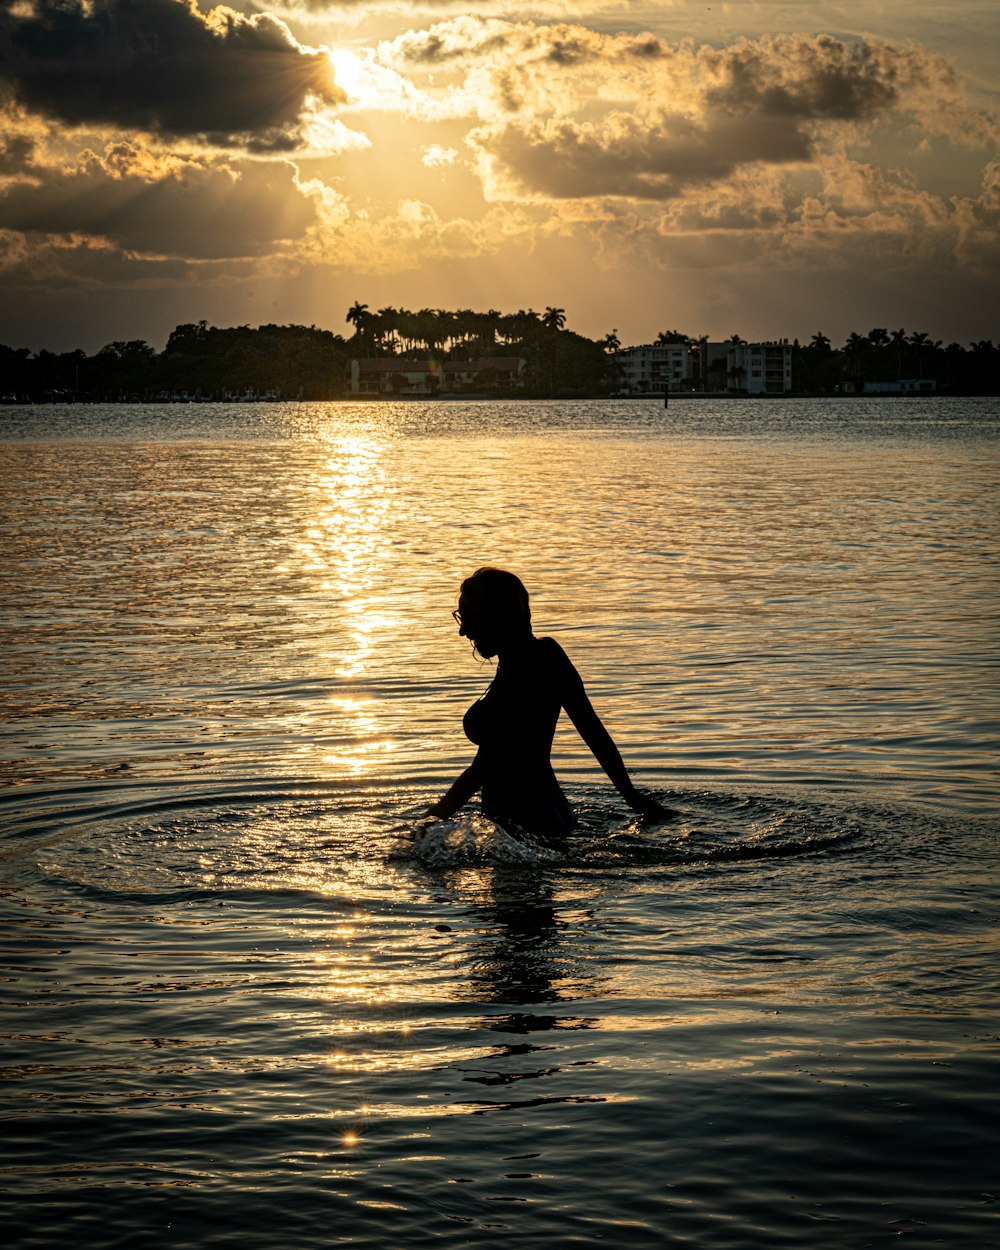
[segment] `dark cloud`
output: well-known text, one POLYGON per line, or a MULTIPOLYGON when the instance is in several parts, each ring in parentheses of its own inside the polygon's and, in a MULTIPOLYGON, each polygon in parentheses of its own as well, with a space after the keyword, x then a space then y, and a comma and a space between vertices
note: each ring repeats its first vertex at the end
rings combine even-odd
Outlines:
POLYGON ((629 35, 605 35, 580 25, 562 23, 546 25, 469 17, 459 17, 438 23, 426 30, 411 30, 386 45, 386 51, 411 64, 438 64, 451 61, 489 59, 497 56, 517 58, 520 63, 535 62, 566 66, 576 66, 595 62, 655 60, 670 55, 668 47, 651 34, 629 35))
POLYGON ((143 161, 147 155, 126 143, 111 147, 103 159, 92 155, 75 171, 35 170, 33 178, 10 183, 0 191, 0 228, 36 238, 47 235, 91 239, 139 255, 201 259, 256 257, 272 253, 283 240, 298 238, 315 219, 314 205, 293 187, 289 168, 271 163, 249 164, 238 178, 223 167, 185 164, 164 176, 151 176, 143 161))
MULTIPOLYGON (((494 84, 503 106, 516 117, 474 131, 470 140, 491 160, 496 190, 506 183, 552 198, 620 197, 666 201, 683 194, 690 185, 714 182, 752 165, 779 166, 812 162, 828 123, 869 123, 921 94, 924 101, 951 87, 947 66, 914 46, 898 47, 883 43, 847 44, 829 36, 791 36, 737 43, 725 48, 681 49, 662 70, 651 66, 643 118, 618 112, 584 124, 572 118, 533 117, 524 108, 536 90, 533 80, 503 66, 494 71, 494 84)), ((453 47, 469 29, 467 25, 452 22, 446 32, 453 47)), ((533 42, 549 35, 533 27, 528 34, 533 42)), ((620 40, 609 41, 615 56, 621 56, 620 40)), ((552 52, 564 47, 564 40, 550 39, 552 52)), ((549 101, 536 92, 542 109, 549 101)))
POLYGON ((585 198, 591 196, 618 196, 636 199, 667 200, 682 194, 689 185, 719 180, 750 163, 785 164, 808 160, 812 151, 808 137, 793 119, 722 116, 715 115, 704 125, 680 117, 667 118, 657 127, 619 118, 615 125, 604 128, 584 127, 572 122, 514 122, 473 132, 472 141, 522 186, 553 198, 585 198))
POLYGON ((332 103, 346 98, 335 84, 328 56, 299 46, 283 23, 264 13, 250 18, 220 7, 203 16, 192 0, 36 0, 21 17, 6 3, 0 13, 0 80, 26 109, 70 124, 100 124, 173 136, 200 137, 216 143, 244 145, 257 150, 286 150, 297 144, 300 116, 310 93, 332 103))
MULTIPOLYGON (((68 243, 49 240, 27 249, 20 235, 0 230, 0 274, 6 291, 16 291, 19 296, 34 291, 50 298, 53 290, 136 288, 182 284, 196 273, 201 280, 205 279, 204 267, 195 268, 182 260, 138 258, 117 248, 85 240, 68 243)), ((4 334, 17 338, 9 321, 0 311, 0 320, 9 324, 4 334)), ((58 314, 50 305, 47 314, 50 319, 58 321, 58 314)))
POLYGON ((759 42, 743 41, 717 55, 709 54, 704 59, 723 73, 723 83, 706 91, 706 101, 710 107, 745 113, 750 112, 806 119, 858 120, 868 118, 897 102, 904 52, 863 43, 849 45, 828 35, 811 38, 791 37, 759 42))
POLYGON ((0 135, 0 176, 17 174, 31 169, 36 146, 34 140, 27 136, 20 135, 10 136, 0 135))

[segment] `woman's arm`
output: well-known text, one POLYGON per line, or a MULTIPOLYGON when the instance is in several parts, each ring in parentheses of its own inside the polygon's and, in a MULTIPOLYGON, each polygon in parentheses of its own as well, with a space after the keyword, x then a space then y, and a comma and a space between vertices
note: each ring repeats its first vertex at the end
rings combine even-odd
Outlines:
POLYGON ((609 778, 630 805, 635 806, 634 800, 643 798, 636 789, 629 776, 617 746, 591 704, 590 700, 582 687, 564 705, 570 720, 609 778))
POLYGON ((592 705, 577 671, 560 647, 559 649, 564 670, 562 704, 571 721, 609 778, 632 809, 645 817, 662 820, 678 815, 675 811, 664 806, 652 797, 641 792, 633 784, 617 747, 592 705))
POLYGON ((472 763, 457 779, 443 797, 428 809, 427 814, 434 817, 445 819, 451 816, 458 810, 482 787, 482 768, 479 752, 472 763))

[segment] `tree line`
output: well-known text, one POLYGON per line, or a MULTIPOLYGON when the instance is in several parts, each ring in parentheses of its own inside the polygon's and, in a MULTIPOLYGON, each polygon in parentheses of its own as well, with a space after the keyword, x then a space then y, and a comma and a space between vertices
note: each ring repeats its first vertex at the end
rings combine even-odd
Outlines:
POLYGON ((370 314, 366 305, 354 303, 345 317, 354 330, 349 338, 315 326, 285 325, 214 327, 203 321, 176 326, 159 354, 145 340, 115 341, 90 356, 79 350, 58 354, 43 350, 37 353, 0 345, 0 391, 6 398, 109 401, 128 399, 140 401, 179 396, 204 399, 267 398, 333 399, 344 395, 348 386, 348 363, 353 357, 422 355, 458 361, 502 355, 522 357, 526 362, 524 394, 573 396, 606 393, 613 389, 614 372, 607 348, 565 328, 565 309, 549 307, 541 315, 531 310, 505 317, 495 312, 424 310, 419 314, 389 308, 370 314))
MULTIPOLYGON (((285 325, 214 327, 203 321, 176 326, 159 354, 145 340, 113 341, 89 357, 82 349, 61 354, 0 346, 0 392, 6 400, 149 400, 177 396, 207 399, 259 398, 333 399, 346 394, 349 360, 360 357, 433 357, 440 361, 482 360, 494 356, 516 356, 526 361, 524 394, 562 396, 613 395, 620 377, 614 354, 623 348, 615 330, 594 341, 567 329, 565 309, 554 306, 515 312, 387 308, 374 310, 356 301, 346 312, 349 337, 313 326, 285 325)), ((876 328, 865 334, 851 333, 839 349, 822 332, 792 344, 793 390, 808 394, 837 394, 850 381, 853 392, 863 391, 866 383, 915 378, 934 379, 939 392, 957 394, 1000 394, 1000 349, 989 340, 945 346, 926 333, 876 328)), ((734 379, 717 363, 709 370, 704 340, 673 329, 659 332, 656 343, 688 345, 691 365, 685 388, 696 391, 733 389, 734 379)))
POLYGON ((792 371, 795 390, 812 393, 828 393, 842 387, 845 381, 851 381, 855 392, 862 391, 868 382, 892 382, 904 379, 935 379, 938 392, 956 394, 1000 394, 1000 348, 990 340, 980 340, 965 346, 953 341, 946 346, 923 331, 909 333, 904 329, 873 328, 865 335, 852 331, 841 349, 835 349, 825 334, 815 333, 807 344, 793 344, 792 371))
POLYGON ((0 386, 7 395, 37 399, 109 401, 128 399, 138 401, 177 396, 214 399, 272 396, 276 398, 333 398, 343 393, 345 368, 351 352, 344 337, 313 326, 271 325, 218 328, 201 322, 176 326, 159 354, 145 340, 112 341, 90 357, 81 350, 57 354, 44 350, 33 355, 26 349, 16 350, 0 345, 0 386))

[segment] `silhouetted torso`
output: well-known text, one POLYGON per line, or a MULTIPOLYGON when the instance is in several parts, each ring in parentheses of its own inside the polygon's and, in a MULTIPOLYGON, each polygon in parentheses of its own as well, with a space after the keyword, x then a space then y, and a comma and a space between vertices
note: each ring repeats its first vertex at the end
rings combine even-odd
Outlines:
POLYGON ((561 708, 575 695, 582 693, 582 681, 560 645, 553 639, 528 636, 523 646, 503 656, 496 675, 485 695, 469 708, 464 719, 465 734, 479 746, 479 759, 483 772, 482 799, 484 814, 501 823, 512 822, 535 835, 549 840, 562 838, 573 828, 573 815, 554 775, 550 761, 552 741, 561 708))

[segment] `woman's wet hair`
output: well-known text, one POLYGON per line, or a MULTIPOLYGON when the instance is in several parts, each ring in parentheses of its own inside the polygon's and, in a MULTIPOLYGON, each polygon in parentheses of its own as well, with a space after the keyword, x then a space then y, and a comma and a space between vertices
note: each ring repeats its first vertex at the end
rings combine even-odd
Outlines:
POLYGON ((472 598, 484 616, 503 627, 530 629, 531 615, 528 592, 519 577, 508 571, 484 565, 461 583, 460 595, 472 598))

